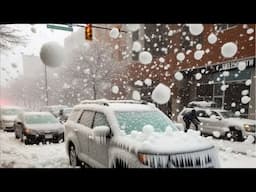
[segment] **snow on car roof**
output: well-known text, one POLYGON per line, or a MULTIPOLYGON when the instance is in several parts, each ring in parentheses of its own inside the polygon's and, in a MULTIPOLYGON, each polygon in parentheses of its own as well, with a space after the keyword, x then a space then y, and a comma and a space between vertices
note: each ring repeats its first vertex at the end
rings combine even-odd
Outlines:
POLYGON ((183 109, 189 109, 193 110, 191 109, 200 110, 209 110, 221 112, 226 112, 227 110, 222 109, 218 108, 214 108, 206 107, 207 108, 203 107, 186 107, 183 109))
POLYGON ((149 111, 156 110, 156 109, 153 105, 147 104, 141 104, 133 103, 135 104, 127 103, 109 103, 106 105, 105 105, 102 103, 93 103, 89 104, 80 104, 75 106, 74 109, 81 109, 86 108, 95 110, 102 109, 104 108, 105 110, 122 111, 149 111))
POLYGON ((111 103, 110 102, 109 107, 115 111, 151 111, 155 109, 153 106, 142 104, 135 104, 119 103, 111 103))

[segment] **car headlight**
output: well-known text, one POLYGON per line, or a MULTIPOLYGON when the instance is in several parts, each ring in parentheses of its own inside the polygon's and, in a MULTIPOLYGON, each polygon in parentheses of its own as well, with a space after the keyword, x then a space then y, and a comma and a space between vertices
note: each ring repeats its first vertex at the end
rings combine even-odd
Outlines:
POLYGON ((256 125, 254 125, 244 124, 244 127, 245 131, 250 132, 255 132, 256 130, 256 125))

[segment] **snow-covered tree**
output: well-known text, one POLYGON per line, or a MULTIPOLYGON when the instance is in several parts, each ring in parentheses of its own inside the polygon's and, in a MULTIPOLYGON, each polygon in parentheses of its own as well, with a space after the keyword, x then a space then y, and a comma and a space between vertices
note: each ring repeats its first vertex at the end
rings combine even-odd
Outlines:
POLYGON ((114 51, 110 44, 103 43, 95 40, 95 41, 89 43, 78 47, 72 51, 71 55, 69 56, 69 60, 66 66, 65 78, 65 82, 68 86, 71 82, 70 88, 73 88, 73 91, 76 92, 75 95, 79 94, 82 98, 87 98, 96 99, 104 97, 108 97, 111 93, 111 86, 114 75, 118 73, 123 69, 124 65, 120 62, 116 61, 113 57, 114 51))
POLYGON ((26 40, 26 38, 17 34, 18 30, 13 27, 11 27, 7 25, 0 25, 0 49, 9 49, 18 44, 24 44, 26 40))

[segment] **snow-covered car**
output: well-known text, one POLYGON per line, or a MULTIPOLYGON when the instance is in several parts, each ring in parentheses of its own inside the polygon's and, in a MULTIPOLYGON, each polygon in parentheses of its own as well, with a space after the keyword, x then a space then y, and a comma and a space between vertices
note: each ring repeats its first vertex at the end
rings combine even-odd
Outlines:
MULTIPOLYGON (((183 117, 185 113, 190 111, 195 108, 198 118, 202 122, 199 126, 199 128, 203 134, 212 135, 216 137, 220 137, 232 139, 237 141, 241 141, 248 137, 250 135, 256 137, 256 120, 252 120, 238 117, 233 113, 230 111, 220 109, 210 108, 202 108, 197 107, 193 108, 184 108, 179 114, 177 118, 178 123, 183 123, 184 125, 183 117)), ((196 128, 193 125, 192 123, 192 128, 196 128)))
POLYGON ((214 147, 208 140, 202 137, 195 131, 190 131, 187 133, 178 130, 174 123, 162 112, 152 104, 138 101, 126 101, 97 100, 93 101, 85 101, 74 107, 69 118, 65 124, 65 139, 66 151, 69 157, 71 166, 82 166, 86 165, 90 167, 109 168, 169 168, 192 167, 219 167, 218 157, 214 147))
POLYGON ((34 144, 32 143, 39 144, 40 141, 41 142, 45 143, 46 141, 50 141, 56 143, 61 142, 64 138, 64 126, 49 112, 24 112, 20 114, 19 114, 16 120, 14 125, 15 129, 15 138, 18 139, 20 138, 22 143, 23 142, 26 144, 34 144))
POLYGON ((14 131, 14 123, 15 119, 19 113, 21 113, 24 109, 20 107, 16 106, 0 106, 0 129, 3 129, 5 131, 14 131))

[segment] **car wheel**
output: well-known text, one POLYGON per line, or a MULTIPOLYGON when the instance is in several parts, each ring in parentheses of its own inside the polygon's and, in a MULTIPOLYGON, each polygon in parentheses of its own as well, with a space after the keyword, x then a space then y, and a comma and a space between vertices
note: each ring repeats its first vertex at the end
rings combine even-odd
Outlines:
POLYGON ((75 148, 76 147, 72 144, 71 146, 70 144, 69 151, 69 155, 70 165, 73 167, 81 166, 81 163, 77 156, 75 148))
POLYGON ((238 141, 243 141, 242 132, 239 130, 237 130, 233 128, 229 130, 231 131, 227 133, 229 134, 226 135, 229 135, 229 140, 238 141))

